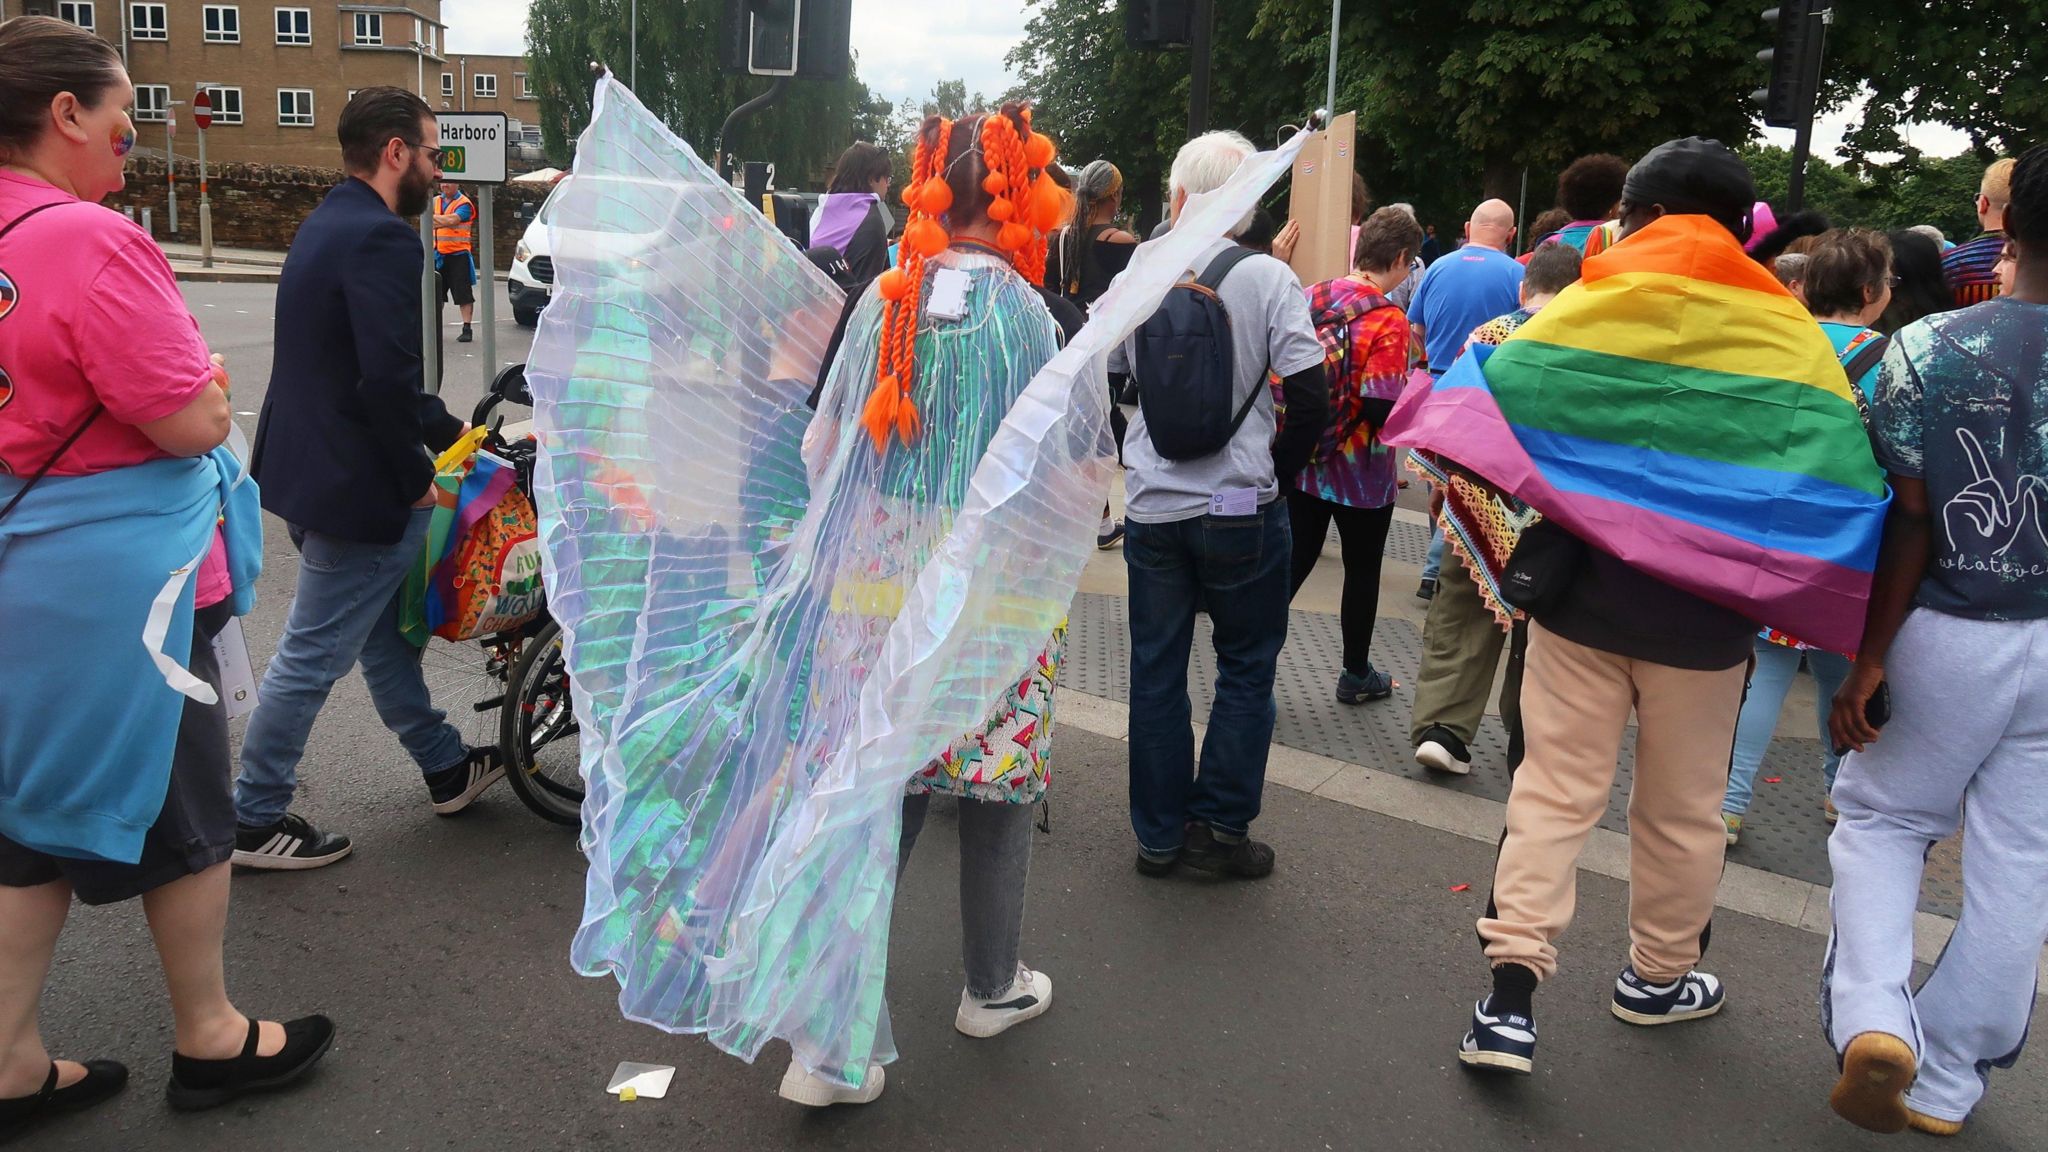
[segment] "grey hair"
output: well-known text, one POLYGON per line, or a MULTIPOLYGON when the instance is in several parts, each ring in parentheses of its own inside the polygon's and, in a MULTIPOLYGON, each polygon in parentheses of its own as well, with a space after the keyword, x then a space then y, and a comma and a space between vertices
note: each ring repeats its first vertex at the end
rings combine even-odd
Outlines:
POLYGON ((1087 239, 1083 234, 1097 205, 1113 194, 1121 195, 1123 181, 1120 171, 1110 161, 1099 159, 1086 164, 1071 180, 1072 203, 1069 219, 1057 237, 1059 265, 1066 283, 1057 288, 1070 297, 1078 296, 1081 289, 1083 265, 1088 262, 1087 239))
POLYGON ((1388 205, 1388 207, 1404 212, 1409 216, 1419 221, 1419 217, 1412 204, 1405 202, 1399 202, 1388 205))
POLYGON ((1907 230, 1919 233, 1928 237, 1941 247, 1946 247, 1947 243, 1944 233, 1936 226, 1929 224, 1914 225, 1907 230))
MULTIPOLYGON (((1220 130, 1207 133, 1183 145, 1172 163, 1169 178, 1170 193, 1176 197, 1204 194, 1222 187, 1256 148, 1249 139, 1236 131, 1220 130)), ((1255 213, 1249 212, 1229 231, 1234 237, 1251 226, 1255 213)))

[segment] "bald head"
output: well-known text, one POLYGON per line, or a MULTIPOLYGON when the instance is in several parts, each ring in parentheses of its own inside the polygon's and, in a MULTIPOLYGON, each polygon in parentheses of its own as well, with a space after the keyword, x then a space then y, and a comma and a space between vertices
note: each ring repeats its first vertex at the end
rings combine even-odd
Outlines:
POLYGON ((1490 199, 1477 206, 1469 219, 1466 230, 1468 243, 1504 251, 1514 233, 1515 217, 1511 206, 1499 199, 1490 199))

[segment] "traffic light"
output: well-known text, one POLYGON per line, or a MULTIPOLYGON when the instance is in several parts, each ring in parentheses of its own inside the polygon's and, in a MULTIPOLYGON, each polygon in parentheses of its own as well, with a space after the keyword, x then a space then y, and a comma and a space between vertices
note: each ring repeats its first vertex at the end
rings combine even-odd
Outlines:
POLYGON ((728 72, 824 79, 843 79, 850 74, 850 0, 725 0, 721 31, 720 67, 728 72))
POLYGON ((1156 48, 1189 44, 1192 24, 1192 0, 1125 0, 1126 43, 1133 48, 1156 48))
POLYGON ((1795 128, 1811 113, 1819 82, 1824 22, 1832 5, 1826 0, 1794 0, 1764 11, 1761 18, 1775 29, 1774 45, 1756 54, 1771 69, 1767 86, 1752 93, 1752 99, 1764 107, 1764 122, 1772 127, 1795 128))

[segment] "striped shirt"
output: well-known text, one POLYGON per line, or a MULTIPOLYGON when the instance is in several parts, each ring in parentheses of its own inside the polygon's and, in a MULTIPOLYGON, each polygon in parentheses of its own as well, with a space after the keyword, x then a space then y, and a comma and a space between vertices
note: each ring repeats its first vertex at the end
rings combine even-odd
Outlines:
POLYGON ((1999 290, 1995 267, 2005 242, 2002 232, 1993 231, 1953 248, 1942 257, 1943 272, 1957 309, 1994 299, 1999 290))

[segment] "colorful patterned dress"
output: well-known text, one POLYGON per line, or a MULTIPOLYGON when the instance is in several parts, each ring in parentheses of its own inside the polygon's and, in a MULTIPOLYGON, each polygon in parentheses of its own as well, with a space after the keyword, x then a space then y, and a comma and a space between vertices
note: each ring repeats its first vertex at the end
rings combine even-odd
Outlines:
MULTIPOLYGON (((1310 312, 1325 348, 1330 371, 1343 377, 1332 381, 1332 395, 1342 400, 1333 406, 1329 428, 1311 461, 1294 480, 1296 490, 1348 508, 1382 508, 1394 503, 1398 486, 1394 453, 1378 440, 1376 423, 1360 417, 1364 400, 1396 401, 1405 385, 1410 328, 1405 314, 1374 288, 1347 277, 1316 284, 1306 290, 1310 312)), ((1279 400, 1278 382, 1269 380, 1275 391, 1279 400)))

